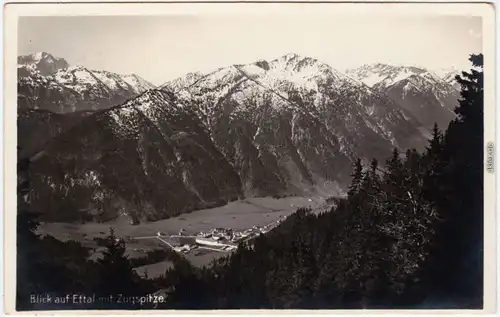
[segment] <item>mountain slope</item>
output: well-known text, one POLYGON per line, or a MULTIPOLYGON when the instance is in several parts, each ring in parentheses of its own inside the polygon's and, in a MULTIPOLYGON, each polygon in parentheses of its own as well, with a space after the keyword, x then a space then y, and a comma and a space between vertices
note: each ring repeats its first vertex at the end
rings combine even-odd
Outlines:
POLYGON ((54 57, 47 53, 37 53, 18 57, 18 108, 27 109, 41 109, 59 113, 65 113, 86 110, 96 110, 108 108, 122 103, 149 89, 155 88, 154 86, 136 75, 121 75, 104 71, 91 70, 81 66, 70 66, 64 59, 54 57))
POLYGON ((169 82, 157 90, 151 90, 120 106, 100 111, 83 119, 80 123, 58 136, 38 155, 32 171, 37 206, 49 206, 45 218, 60 221, 110 219, 125 214, 134 221, 155 220, 206 207, 220 205, 243 196, 307 195, 312 194, 333 195, 345 190, 350 178, 352 160, 358 157, 368 160, 375 157, 383 163, 394 146, 403 149, 426 144, 421 125, 411 114, 385 95, 315 59, 289 54, 273 60, 221 68, 207 74, 193 73, 169 82))
POLYGON ((58 114, 45 110, 23 109, 18 109, 17 125, 18 129, 17 145, 22 150, 18 153, 20 157, 28 157, 43 149, 43 148, 49 140, 69 129, 73 126, 77 124, 86 117, 94 112, 83 111, 65 114, 58 114))
POLYGON ((423 68, 399 66, 394 66, 383 64, 376 64, 372 65, 364 65, 358 68, 347 71, 347 75, 358 79, 374 89, 389 96, 400 105, 410 112, 429 129, 436 123, 442 128, 446 128, 449 122, 455 118, 454 109, 458 105, 459 93, 450 83, 445 81, 435 74, 423 68))
MULTIPOLYGON (((260 61, 253 64, 233 66, 219 69, 209 74, 194 73, 168 83, 161 88, 173 91, 191 102, 193 109, 205 123, 215 143, 238 171, 244 181, 247 177, 246 165, 237 163, 238 157, 256 157, 251 166, 262 166, 269 182, 285 184, 285 188, 301 188, 326 181, 337 181, 342 188, 348 181, 351 162, 356 156, 383 159, 388 155, 393 145, 403 148, 422 145, 424 139, 418 129, 419 123, 412 116, 386 96, 378 93, 360 82, 352 79, 315 59, 289 54, 272 61, 260 61), (234 158, 235 134, 244 139, 252 151, 234 158)), ((249 180, 247 190, 255 189, 256 185, 249 180)))
POLYGON ((153 85, 136 75, 119 75, 111 72, 90 70, 80 66, 71 66, 63 59, 44 52, 18 56, 18 145, 22 148, 21 155, 29 155, 38 150, 52 138, 68 129, 77 123, 90 112, 115 106, 135 97, 148 89, 152 89, 153 85))
POLYGON ((460 91, 460 86, 456 80, 455 78, 457 75, 461 75, 461 72, 457 69, 453 67, 449 67, 451 68, 441 68, 433 71, 435 72, 440 78, 449 84, 458 91, 460 91))
POLYGON ((46 220, 68 221, 105 220, 125 215, 135 222, 160 219, 197 209, 220 205, 237 198, 241 195, 239 179, 225 159, 215 148, 196 116, 185 110, 172 94, 158 91, 149 91, 123 105, 93 114, 65 133, 58 136, 38 155, 31 168, 32 185, 36 192, 33 198, 33 206, 48 206, 44 216, 46 220))

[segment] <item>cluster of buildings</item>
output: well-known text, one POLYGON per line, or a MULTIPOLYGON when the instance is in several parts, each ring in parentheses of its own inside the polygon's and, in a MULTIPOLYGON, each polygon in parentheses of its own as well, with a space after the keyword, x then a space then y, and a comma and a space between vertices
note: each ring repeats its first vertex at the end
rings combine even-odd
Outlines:
MULTIPOLYGON (((241 231, 237 231, 230 228, 216 228, 206 232, 200 232, 195 235, 187 235, 183 229, 180 230, 179 235, 169 237, 174 240, 172 242, 172 249, 177 252, 183 253, 187 253, 192 250, 200 248, 223 252, 229 252, 237 249, 239 242, 247 242, 261 234, 265 234, 277 226, 287 217, 281 216, 278 220, 264 226, 254 226, 251 228, 241 231)), ((164 233, 158 232, 157 236, 162 237, 164 233)))

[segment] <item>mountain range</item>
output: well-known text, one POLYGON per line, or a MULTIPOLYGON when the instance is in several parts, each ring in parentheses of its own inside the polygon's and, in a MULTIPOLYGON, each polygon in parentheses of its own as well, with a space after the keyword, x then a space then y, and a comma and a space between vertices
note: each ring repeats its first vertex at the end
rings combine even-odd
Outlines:
POLYGON ((18 57, 18 109, 40 109, 58 113, 65 113, 86 110, 98 110, 108 108, 122 103, 149 89, 154 89, 153 85, 135 74, 125 75, 99 70, 92 70, 82 66, 71 66, 62 58, 58 58, 44 52, 41 52, 18 57))
MULTIPOLYGON (((94 113, 80 112, 61 123, 66 114, 43 114, 41 121, 51 119, 50 140, 36 156, 31 169, 34 192, 32 203, 36 206, 47 206, 46 219, 65 221, 107 220, 125 214, 135 222, 157 220, 197 209, 220 205, 242 197, 322 194, 331 195, 344 191, 350 180, 352 162, 358 157, 368 160, 374 157, 383 163, 394 147, 423 149, 434 121, 443 126, 452 119, 458 93, 452 84, 425 69, 384 65, 366 65, 343 73, 316 59, 290 53, 273 60, 224 67, 208 73, 192 73, 145 92, 122 104, 108 108, 97 106, 94 113)), ((46 76, 59 81, 74 68, 68 67, 46 76)), ((90 81, 86 91, 95 91, 102 81, 90 81)))
POLYGON ((38 52, 33 54, 18 56, 18 132, 18 145, 23 149, 20 155, 28 155, 40 149, 47 141, 76 124, 83 118, 95 111, 104 109, 121 104, 154 87, 155 86, 135 74, 125 75, 99 70, 91 70, 82 66, 71 66, 65 59, 57 57, 45 52, 38 52))
POLYGON ((454 78, 458 73, 452 70, 441 73, 442 78, 434 72, 418 67, 394 66, 383 64, 376 64, 374 65, 364 65, 358 68, 349 70, 346 73, 378 91, 387 95, 404 108, 410 112, 423 124, 430 129, 436 122, 441 129, 446 129, 449 122, 455 118, 454 108, 457 106, 457 100, 460 96, 454 78))

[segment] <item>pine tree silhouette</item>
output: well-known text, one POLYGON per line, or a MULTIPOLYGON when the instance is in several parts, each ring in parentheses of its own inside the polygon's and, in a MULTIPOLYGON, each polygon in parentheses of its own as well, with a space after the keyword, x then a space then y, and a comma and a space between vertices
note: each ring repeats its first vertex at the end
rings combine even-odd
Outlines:
POLYGON ((107 296, 111 295, 116 297, 120 294, 125 295, 138 295, 142 293, 138 283, 139 279, 138 275, 133 270, 129 259, 125 256, 126 246, 123 240, 116 237, 113 228, 110 228, 110 232, 104 243, 105 243, 106 250, 103 252, 102 257, 97 260, 98 272, 98 281, 96 293, 102 296, 107 296))
POLYGON ((352 180, 348 190, 348 196, 351 197, 353 196, 360 190, 362 182, 363 174, 362 175, 363 169, 363 168, 360 157, 359 159, 358 157, 353 165, 353 173, 351 174, 352 180))
POLYGON ((483 289, 483 218, 484 213, 483 192, 483 76, 482 54, 478 55, 471 55, 470 60, 474 68, 455 78, 461 86, 461 98, 458 106, 455 110, 458 118, 450 123, 449 127, 444 136, 443 152, 440 163, 443 167, 443 174, 438 182, 441 188, 438 193, 449 199, 438 199, 441 214, 446 220, 440 230, 437 255, 433 263, 435 268, 433 277, 442 288, 442 292, 453 295, 456 301, 476 308, 482 305, 483 289))

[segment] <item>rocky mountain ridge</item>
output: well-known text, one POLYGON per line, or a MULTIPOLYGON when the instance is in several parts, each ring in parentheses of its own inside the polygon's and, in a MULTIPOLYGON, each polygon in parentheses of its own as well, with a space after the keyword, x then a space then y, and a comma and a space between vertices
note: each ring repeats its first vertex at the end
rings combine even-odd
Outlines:
POLYGON ((408 111, 412 113, 423 125, 429 129, 436 123, 444 130, 450 121, 455 118, 454 108, 458 105, 458 100, 460 96, 453 78, 457 73, 456 71, 446 72, 439 75, 432 71, 423 68, 402 66, 394 66, 380 63, 372 65, 364 65, 358 68, 349 70, 346 73, 352 77, 357 79, 376 90, 391 97, 396 102, 408 111))
MULTIPOLYGON (((335 195, 345 190, 350 178, 352 161, 358 157, 368 160, 376 157, 382 164, 395 146, 403 150, 413 147, 423 148, 428 130, 411 111, 383 92, 339 71, 316 59, 292 54, 288 54, 273 60, 224 67, 209 73, 192 73, 169 82, 157 89, 148 91, 122 105, 103 110, 86 117, 68 131, 54 138, 38 157, 32 170, 36 190, 34 206, 52 206, 46 219, 70 221, 106 220, 125 214, 135 222, 162 219, 184 212, 219 205, 244 196, 320 195, 335 195)), ((418 85, 420 79, 409 76, 405 80, 418 85)))
POLYGON ((122 103, 149 89, 154 89, 153 85, 135 74, 123 75, 105 71, 92 70, 82 66, 71 66, 62 58, 58 58, 44 52, 18 56, 18 108, 25 109, 38 109, 47 110, 57 113, 65 113, 88 110, 99 110, 108 108, 122 103))

